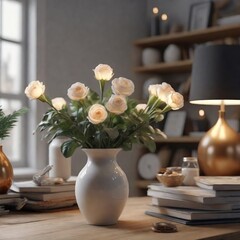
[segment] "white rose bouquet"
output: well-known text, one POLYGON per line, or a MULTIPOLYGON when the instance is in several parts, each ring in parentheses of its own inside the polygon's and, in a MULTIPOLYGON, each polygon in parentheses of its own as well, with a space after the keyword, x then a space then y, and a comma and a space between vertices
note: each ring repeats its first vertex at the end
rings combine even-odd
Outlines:
POLYGON ((90 89, 82 83, 78 82, 73 84, 68 90, 67 94, 71 101, 69 106, 63 98, 59 97, 51 99, 45 94, 45 86, 42 82, 36 81, 31 82, 25 89, 25 93, 29 99, 37 99, 48 104, 50 108, 44 115, 42 120, 38 126, 40 132, 46 132, 45 136, 50 142, 55 138, 61 136, 67 137, 69 139, 62 145, 61 150, 65 157, 71 156, 78 147, 85 148, 121 148, 124 150, 130 150, 135 142, 143 144, 151 151, 155 151, 155 146, 154 135, 166 136, 161 130, 152 126, 154 122, 159 122, 163 120, 165 113, 171 110, 176 110, 182 107, 184 102, 182 95, 175 91, 169 84, 165 83, 149 86, 149 98, 147 104, 138 104, 136 100, 128 98, 134 91, 134 84, 131 80, 121 77, 113 79, 111 88, 105 91, 105 85, 113 76, 113 70, 109 65, 103 64, 99 64, 94 70, 95 77, 100 86, 100 95, 90 89))

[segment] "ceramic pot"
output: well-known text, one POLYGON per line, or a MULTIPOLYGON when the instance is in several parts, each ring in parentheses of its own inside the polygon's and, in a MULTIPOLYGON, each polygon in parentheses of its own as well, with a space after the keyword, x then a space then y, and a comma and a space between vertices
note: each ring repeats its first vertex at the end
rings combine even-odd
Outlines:
POLYGON ((161 60, 161 54, 159 50, 154 48, 145 48, 142 52, 142 64, 145 66, 147 66, 159 63, 161 60))
POLYGON ((129 192, 128 180, 125 174, 116 161, 116 157, 120 149, 83 149, 87 156, 87 162, 83 169, 80 172, 77 178, 75 188, 75 192, 77 203, 81 213, 83 214, 89 224, 98 225, 112 225, 117 223, 118 219, 121 214, 127 200, 129 192))
POLYGON ((49 165, 51 165, 53 166, 50 172, 49 173, 49 177, 56 178, 62 178, 65 180, 67 180, 71 175, 71 158, 65 158, 62 153, 61 150, 61 145, 68 139, 66 138, 59 138, 61 137, 53 139, 49 146, 49 165))
POLYGON ((4 194, 8 191, 12 184, 13 178, 13 169, 11 164, 7 157, 4 153, 2 149, 2 147, 0 144, 0 194, 4 194))

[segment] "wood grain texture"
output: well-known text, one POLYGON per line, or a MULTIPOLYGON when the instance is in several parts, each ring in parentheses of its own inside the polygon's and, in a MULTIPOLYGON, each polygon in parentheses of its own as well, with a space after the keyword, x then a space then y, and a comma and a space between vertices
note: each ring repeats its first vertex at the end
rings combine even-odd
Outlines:
POLYGON ((0 239, 8 240, 19 239, 29 240, 56 239, 60 240, 65 239, 69 240, 74 239, 95 240, 111 240, 115 239, 119 240, 123 239, 132 240, 145 240, 149 239, 154 240, 161 240, 166 239, 171 240, 182 239, 186 240, 203 239, 220 240, 229 239, 233 240, 240 239, 240 224, 232 224, 205 226, 190 227, 185 225, 177 224, 178 232, 174 233, 156 233, 151 230, 152 223, 162 221, 167 221, 148 216, 144 214, 148 204, 150 204, 151 199, 147 197, 143 197, 141 198, 129 198, 126 206, 119 220, 118 224, 106 227, 88 225, 78 209, 45 213, 23 212, 17 212, 0 218, 0 239))

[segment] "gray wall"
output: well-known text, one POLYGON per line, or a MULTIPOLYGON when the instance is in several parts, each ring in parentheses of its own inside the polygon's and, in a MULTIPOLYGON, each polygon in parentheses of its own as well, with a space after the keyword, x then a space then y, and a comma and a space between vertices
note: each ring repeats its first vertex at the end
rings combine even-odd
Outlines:
MULTIPOLYGON (((145 37, 147 33, 146 8, 147 4, 146 0, 85 0, 42 0, 37 2, 37 24, 38 28, 37 45, 37 78, 45 83, 47 88, 46 92, 51 98, 61 96, 67 99, 67 90, 71 84, 79 81, 84 83, 95 90, 98 90, 98 84, 94 78, 92 69, 100 63, 105 63, 110 65, 114 68, 115 76, 124 76, 133 80, 136 85, 135 97, 139 97, 141 93, 142 80, 133 73, 133 40, 140 38, 145 37)), ((136 163, 139 157, 136 149, 128 153, 122 152, 119 156, 119 163, 127 174, 130 184, 130 195, 136 195, 135 181, 137 173, 136 167, 136 163)), ((73 174, 77 174, 85 163, 85 154, 79 149, 74 155, 72 160, 73 168, 73 174)))
MULTIPOLYGON (((96 91, 98 88, 92 70, 98 63, 105 63, 110 65, 114 68, 115 76, 124 76, 132 79, 135 83, 136 88, 135 97, 141 98, 143 81, 149 77, 147 76, 136 75, 132 70, 135 64, 136 57, 133 44, 134 40, 148 36, 150 15, 153 6, 158 6, 161 12, 169 13, 170 23, 178 23, 184 26, 185 31, 187 29, 190 5, 195 2, 203 1, 205 0, 40 0, 31 0, 36 1, 37 7, 37 59, 36 78, 46 83, 47 89, 47 93, 52 97, 61 96, 67 98, 66 94, 67 90, 71 84, 77 81, 83 82, 96 91)), ((137 177, 137 161, 140 155, 140 149, 137 145, 132 152, 120 152, 119 159, 119 163, 127 175, 130 183, 130 194, 135 195, 139 192, 135 185, 135 181, 137 177)), ((77 150, 72 160, 73 166, 73 174, 77 174, 85 163, 86 158, 81 150, 77 150)), ((41 156, 44 154, 47 160, 47 144, 43 142, 41 148, 39 143, 37 148, 41 149, 41 156)), ((42 113, 46 110, 41 103, 38 107, 39 108, 37 119, 40 119, 42 113)), ((218 114, 214 114, 214 123, 218 114)), ((196 111, 190 108, 190 113, 196 111)))

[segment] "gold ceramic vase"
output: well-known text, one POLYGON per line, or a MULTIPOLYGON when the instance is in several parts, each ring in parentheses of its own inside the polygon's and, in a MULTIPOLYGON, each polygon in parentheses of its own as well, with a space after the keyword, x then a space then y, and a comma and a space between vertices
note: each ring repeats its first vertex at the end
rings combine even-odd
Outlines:
POLYGON ((7 157, 4 153, 2 149, 2 147, 0 144, 0 194, 4 194, 7 193, 7 192, 11 186, 13 179, 13 169, 11 164, 7 157))
POLYGON ((224 111, 219 111, 219 118, 217 122, 206 134, 202 139, 199 144, 198 149, 198 157, 200 168, 203 174, 209 176, 227 176, 240 175, 240 139, 238 133, 233 130, 224 119, 224 111))

